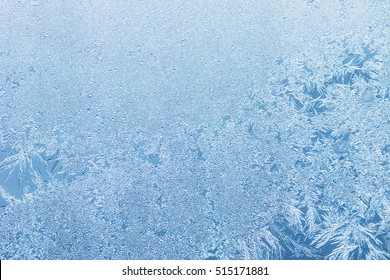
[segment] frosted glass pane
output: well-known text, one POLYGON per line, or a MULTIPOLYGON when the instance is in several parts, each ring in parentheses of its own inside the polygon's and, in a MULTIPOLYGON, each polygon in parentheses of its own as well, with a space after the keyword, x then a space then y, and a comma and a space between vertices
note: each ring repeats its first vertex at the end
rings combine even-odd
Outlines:
POLYGON ((58 0, 2 0, 0 4, 0 259, 390 259, 390 16, 390 2, 385 0, 194 1, 58 0))

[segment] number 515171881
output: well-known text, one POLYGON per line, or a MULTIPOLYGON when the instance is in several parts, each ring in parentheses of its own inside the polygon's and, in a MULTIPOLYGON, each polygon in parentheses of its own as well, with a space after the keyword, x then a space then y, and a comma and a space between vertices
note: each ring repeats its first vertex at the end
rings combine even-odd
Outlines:
POLYGON ((265 275, 265 276, 269 275, 268 272, 268 268, 266 267, 216 267, 215 272, 216 270, 216 275, 265 275))

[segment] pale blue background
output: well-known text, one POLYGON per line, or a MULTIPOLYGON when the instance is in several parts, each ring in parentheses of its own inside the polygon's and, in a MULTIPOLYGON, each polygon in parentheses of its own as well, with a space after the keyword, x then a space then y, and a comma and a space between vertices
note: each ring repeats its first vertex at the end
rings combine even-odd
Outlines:
POLYGON ((385 0, 201 1, 151 1, 1 0, 0 6, 0 259, 389 259, 390 233, 389 171, 390 153, 389 16, 390 2, 385 0))

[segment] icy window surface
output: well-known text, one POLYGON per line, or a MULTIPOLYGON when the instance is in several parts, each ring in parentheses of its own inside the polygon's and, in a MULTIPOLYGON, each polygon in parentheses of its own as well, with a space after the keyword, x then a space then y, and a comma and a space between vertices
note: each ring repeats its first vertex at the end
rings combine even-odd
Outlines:
POLYGON ((2 0, 0 4, 0 259, 390 259, 390 16, 390 2, 386 0, 171 1, 81 0, 2 0))

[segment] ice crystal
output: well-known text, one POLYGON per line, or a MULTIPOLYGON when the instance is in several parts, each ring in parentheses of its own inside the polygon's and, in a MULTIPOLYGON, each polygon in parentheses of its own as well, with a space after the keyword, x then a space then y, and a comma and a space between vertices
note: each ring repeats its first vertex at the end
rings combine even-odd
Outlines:
POLYGON ((248 3, 224 1, 203 4, 130 1, 6 1, 0 4, 0 192, 0 259, 390 259, 390 57, 388 1, 351 0, 311 1, 304 0, 248 3))

